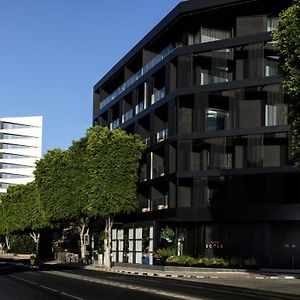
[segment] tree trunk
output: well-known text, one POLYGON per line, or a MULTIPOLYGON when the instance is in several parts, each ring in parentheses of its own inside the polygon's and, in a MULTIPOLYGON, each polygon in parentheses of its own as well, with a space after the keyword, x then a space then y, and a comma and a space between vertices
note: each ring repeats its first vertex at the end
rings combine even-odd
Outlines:
POLYGON ((39 251, 39 245, 40 237, 40 233, 32 232, 31 234, 30 232, 30 237, 34 240, 35 244, 35 253, 36 257, 38 257, 39 251))
POLYGON ((84 261, 82 262, 86 262, 86 247, 84 241, 84 236, 89 233, 88 223, 88 219, 84 219, 86 220, 82 220, 82 221, 78 226, 78 227, 80 234, 80 249, 81 259, 84 261))
POLYGON ((5 238, 7 250, 10 250, 11 249, 11 245, 9 239, 9 235, 5 235, 5 238))
POLYGON ((85 223, 82 224, 78 226, 78 227, 80 231, 80 256, 83 261, 85 261, 86 256, 85 255, 85 248, 84 241, 85 227, 85 223))
POLYGON ((111 268, 111 232, 113 223, 113 219, 109 216, 106 220, 105 226, 105 230, 104 249, 104 266, 108 267, 106 268, 111 268))

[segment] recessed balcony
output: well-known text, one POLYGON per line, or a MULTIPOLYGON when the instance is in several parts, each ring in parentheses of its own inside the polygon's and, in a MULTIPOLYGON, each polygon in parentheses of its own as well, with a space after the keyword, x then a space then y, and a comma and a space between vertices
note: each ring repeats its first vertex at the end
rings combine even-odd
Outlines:
POLYGON ((120 125, 119 118, 110 123, 110 130, 116 129, 119 128, 120 125))
POLYGON ((166 139, 167 139, 168 135, 168 130, 167 128, 159 132, 157 132, 157 137, 156 135, 157 141, 158 142, 160 142, 166 139))
POLYGON ((122 117, 122 123, 124 123, 133 117, 133 111, 131 108, 130 110, 123 114, 122 117))
POLYGON ((142 68, 125 82, 115 90, 106 98, 102 101, 100 103, 100 110, 111 102, 124 91, 128 88, 145 74, 149 71, 160 62, 166 58, 166 57, 176 48, 172 45, 167 46, 167 47, 151 60, 142 68))

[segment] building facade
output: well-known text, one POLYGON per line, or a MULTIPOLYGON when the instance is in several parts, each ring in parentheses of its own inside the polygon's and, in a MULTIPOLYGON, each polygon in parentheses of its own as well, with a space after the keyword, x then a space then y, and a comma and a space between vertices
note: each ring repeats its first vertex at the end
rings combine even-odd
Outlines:
POLYGON ((8 186, 27 183, 33 181, 34 177, 33 172, 35 168, 35 162, 41 158, 42 152, 42 116, 34 116, 32 117, 0 118, 0 192, 6 192, 8 186))
POLYGON ((248 0, 193 0, 180 3, 94 86, 94 99, 93 122, 112 129, 121 128, 130 133, 137 133, 148 147, 141 163, 140 181, 138 185, 139 213, 125 217, 120 217, 112 235, 113 260, 120 262, 141 263, 143 254, 146 250, 152 263, 153 251, 163 246, 159 237, 162 228, 171 228, 176 233, 176 253, 201 257, 206 256, 256 258, 261 265, 295 267, 300 265, 300 199, 299 171, 290 164, 289 127, 287 123, 287 96, 282 88, 277 56, 272 39, 272 32, 277 26, 279 13, 290 5, 292 1, 248 0))

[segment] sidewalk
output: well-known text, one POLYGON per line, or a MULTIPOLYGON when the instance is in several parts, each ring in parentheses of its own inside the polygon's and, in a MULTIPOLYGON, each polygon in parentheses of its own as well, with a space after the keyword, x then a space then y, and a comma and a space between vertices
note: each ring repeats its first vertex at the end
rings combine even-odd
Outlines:
MULTIPOLYGON (((261 279, 273 279, 277 278, 286 279, 300 279, 300 269, 261 269, 257 270, 235 269, 207 268, 188 267, 170 266, 142 265, 138 264, 127 264, 117 263, 108 271, 113 272, 128 274, 148 276, 183 278, 229 278, 241 277, 261 279)), ((96 264, 85 266, 86 269, 101 270, 108 270, 101 266, 96 264)))
POLYGON ((202 268, 186 267, 150 266, 129 264, 117 264, 109 270, 101 266, 93 265, 86 265, 85 269, 105 271, 129 275, 133 275, 147 277, 158 277, 188 281, 190 281, 201 284, 208 284, 212 286, 226 286, 227 288, 238 289, 243 289, 253 295, 264 294, 268 295, 272 294, 270 299, 280 299, 281 295, 289 295, 298 299, 300 299, 300 270, 280 269, 243 270, 239 269, 222 269, 202 268))

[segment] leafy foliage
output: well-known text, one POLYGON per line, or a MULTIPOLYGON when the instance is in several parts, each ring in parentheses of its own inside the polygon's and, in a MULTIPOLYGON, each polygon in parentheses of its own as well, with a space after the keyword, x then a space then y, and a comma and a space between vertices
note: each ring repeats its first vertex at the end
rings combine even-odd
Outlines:
POLYGON ((300 89, 300 0, 294 0, 292 6, 288 8, 280 14, 278 29, 273 34, 273 39, 280 58, 281 72, 283 76, 283 85, 289 95, 289 112, 288 116, 291 129, 292 147, 292 151, 296 165, 300 165, 300 89))
POLYGON ((86 136, 79 141, 75 141, 69 149, 65 151, 57 149, 48 152, 37 164, 35 174, 36 182, 41 191, 41 199, 50 221, 58 221, 75 220, 81 218, 90 218, 99 216, 105 218, 110 215, 132 212, 137 207, 136 190, 137 172, 143 146, 137 135, 129 135, 121 130, 110 131, 109 129, 98 126, 95 126, 87 131, 86 136))
POLYGON ((22 185, 12 186, 8 188, 7 193, 1 196, 1 217, 3 217, 1 221, 3 230, 7 234, 18 232, 22 232, 28 230, 39 230, 47 226, 46 217, 41 205, 40 199, 39 192, 35 183, 28 183, 30 184, 22 185))
POLYGON ((41 201, 45 210, 49 221, 53 222, 57 222, 71 220, 77 217, 80 213, 80 206, 74 197, 74 191, 78 189, 73 184, 75 180, 71 175, 73 171, 69 169, 72 168, 70 161, 71 161, 68 153, 59 149, 53 149, 55 150, 48 151, 44 158, 37 162, 35 173, 35 180, 40 192, 41 201))
POLYGON ((99 216, 105 218, 116 214, 133 212, 137 208, 136 185, 138 177, 137 173, 139 166, 139 162, 144 146, 140 141, 139 135, 129 135, 119 129, 111 131, 105 127, 96 126, 87 131, 87 157, 85 164, 87 172, 86 188, 87 204, 85 208, 85 213, 91 217, 99 216))

